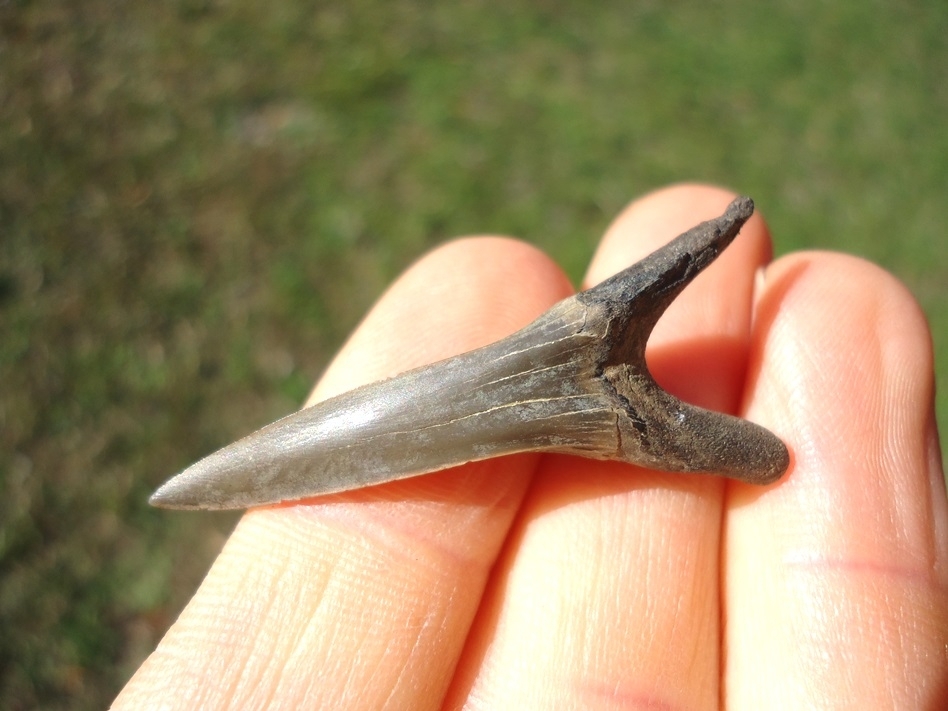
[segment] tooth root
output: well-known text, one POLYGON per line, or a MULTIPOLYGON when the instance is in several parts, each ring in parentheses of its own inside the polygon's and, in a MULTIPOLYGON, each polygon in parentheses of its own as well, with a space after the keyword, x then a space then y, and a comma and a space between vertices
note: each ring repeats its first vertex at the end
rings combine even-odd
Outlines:
POLYGON ((630 376, 630 368, 621 368, 618 375, 615 369, 607 369, 603 377, 617 393, 617 402, 623 403, 619 410, 618 425, 622 442, 621 460, 664 471, 688 473, 709 473, 728 477, 755 484, 768 484, 778 479, 790 465, 788 449, 773 433, 754 423, 725 414, 706 410, 681 401, 658 387, 651 378, 640 373, 630 376))
POLYGON ((721 218, 699 225, 636 265, 592 289, 562 301, 528 327, 492 345, 346 393, 286 417, 200 461, 163 485, 149 500, 158 507, 210 509, 244 508, 353 489, 442 469, 466 462, 525 451, 555 451, 602 459, 614 459, 670 471, 716 473, 758 483, 776 480, 788 466, 789 456, 783 443, 768 431, 744 420, 690 406, 658 388, 648 373, 644 357, 645 343, 655 322, 674 297, 729 244, 754 208, 746 197, 735 201, 721 218))

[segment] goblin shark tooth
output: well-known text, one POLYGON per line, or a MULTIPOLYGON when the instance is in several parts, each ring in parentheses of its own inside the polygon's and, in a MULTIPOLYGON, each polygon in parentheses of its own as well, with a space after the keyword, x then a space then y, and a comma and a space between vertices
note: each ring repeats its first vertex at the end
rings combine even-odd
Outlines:
POLYGON ((159 488, 149 500, 155 506, 186 509, 232 509, 259 506, 359 488, 439 470, 472 461, 521 452, 559 452, 597 459, 616 460, 670 472, 706 472, 758 484, 775 482, 789 466, 789 451, 770 431, 745 420, 689 405, 659 388, 645 364, 645 343, 660 315, 689 282, 724 250, 753 212, 753 201, 741 196, 720 217, 698 225, 643 260, 590 289, 563 300, 525 328, 493 344, 333 397, 279 420, 197 462, 159 488))

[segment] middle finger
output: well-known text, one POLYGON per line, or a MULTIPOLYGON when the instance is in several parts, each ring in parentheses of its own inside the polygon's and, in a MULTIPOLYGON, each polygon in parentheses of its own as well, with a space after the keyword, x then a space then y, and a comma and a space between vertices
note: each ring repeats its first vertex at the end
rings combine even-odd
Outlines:
MULTIPOLYGON (((722 481, 714 478, 660 473, 618 463, 549 455, 543 462, 490 582, 446 706, 530 708, 608 708, 613 707, 716 708, 719 700, 719 542, 721 522, 722 481)), ((649 344, 648 362, 659 384, 680 397, 712 409, 736 412, 741 397, 750 324, 754 274, 769 257, 769 241, 763 221, 754 217, 720 259, 688 287, 660 321, 649 344)), ((588 281, 593 284, 640 258, 698 222, 719 215, 734 196, 725 191, 697 186, 680 186, 652 194, 633 204, 610 228, 590 268, 588 281)))

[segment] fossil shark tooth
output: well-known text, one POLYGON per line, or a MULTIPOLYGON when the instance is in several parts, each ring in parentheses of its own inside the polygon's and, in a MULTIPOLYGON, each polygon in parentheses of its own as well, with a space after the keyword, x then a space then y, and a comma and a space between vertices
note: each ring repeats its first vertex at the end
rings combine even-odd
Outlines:
POLYGON ((595 287, 561 301, 527 327, 495 343, 328 399, 277 421, 199 461, 161 486, 149 500, 155 506, 186 509, 231 509, 258 506, 354 489, 448 468, 462 463, 525 451, 555 452, 622 461, 671 472, 708 472, 762 485, 777 480, 789 466, 789 451, 773 433, 749 421, 692 406, 662 390, 648 372, 644 357, 647 338, 661 314, 682 289, 731 242, 755 208, 748 197, 737 198, 721 217, 696 226, 636 264, 595 287))

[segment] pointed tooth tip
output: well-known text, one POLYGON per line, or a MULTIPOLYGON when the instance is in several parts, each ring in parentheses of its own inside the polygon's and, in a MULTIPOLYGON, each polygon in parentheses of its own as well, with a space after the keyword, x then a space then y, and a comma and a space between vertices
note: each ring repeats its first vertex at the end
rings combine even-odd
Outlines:
POLYGON ((196 510, 206 508, 197 498, 196 493, 182 481, 180 476, 175 476, 160 486, 148 499, 148 503, 155 508, 196 510))

